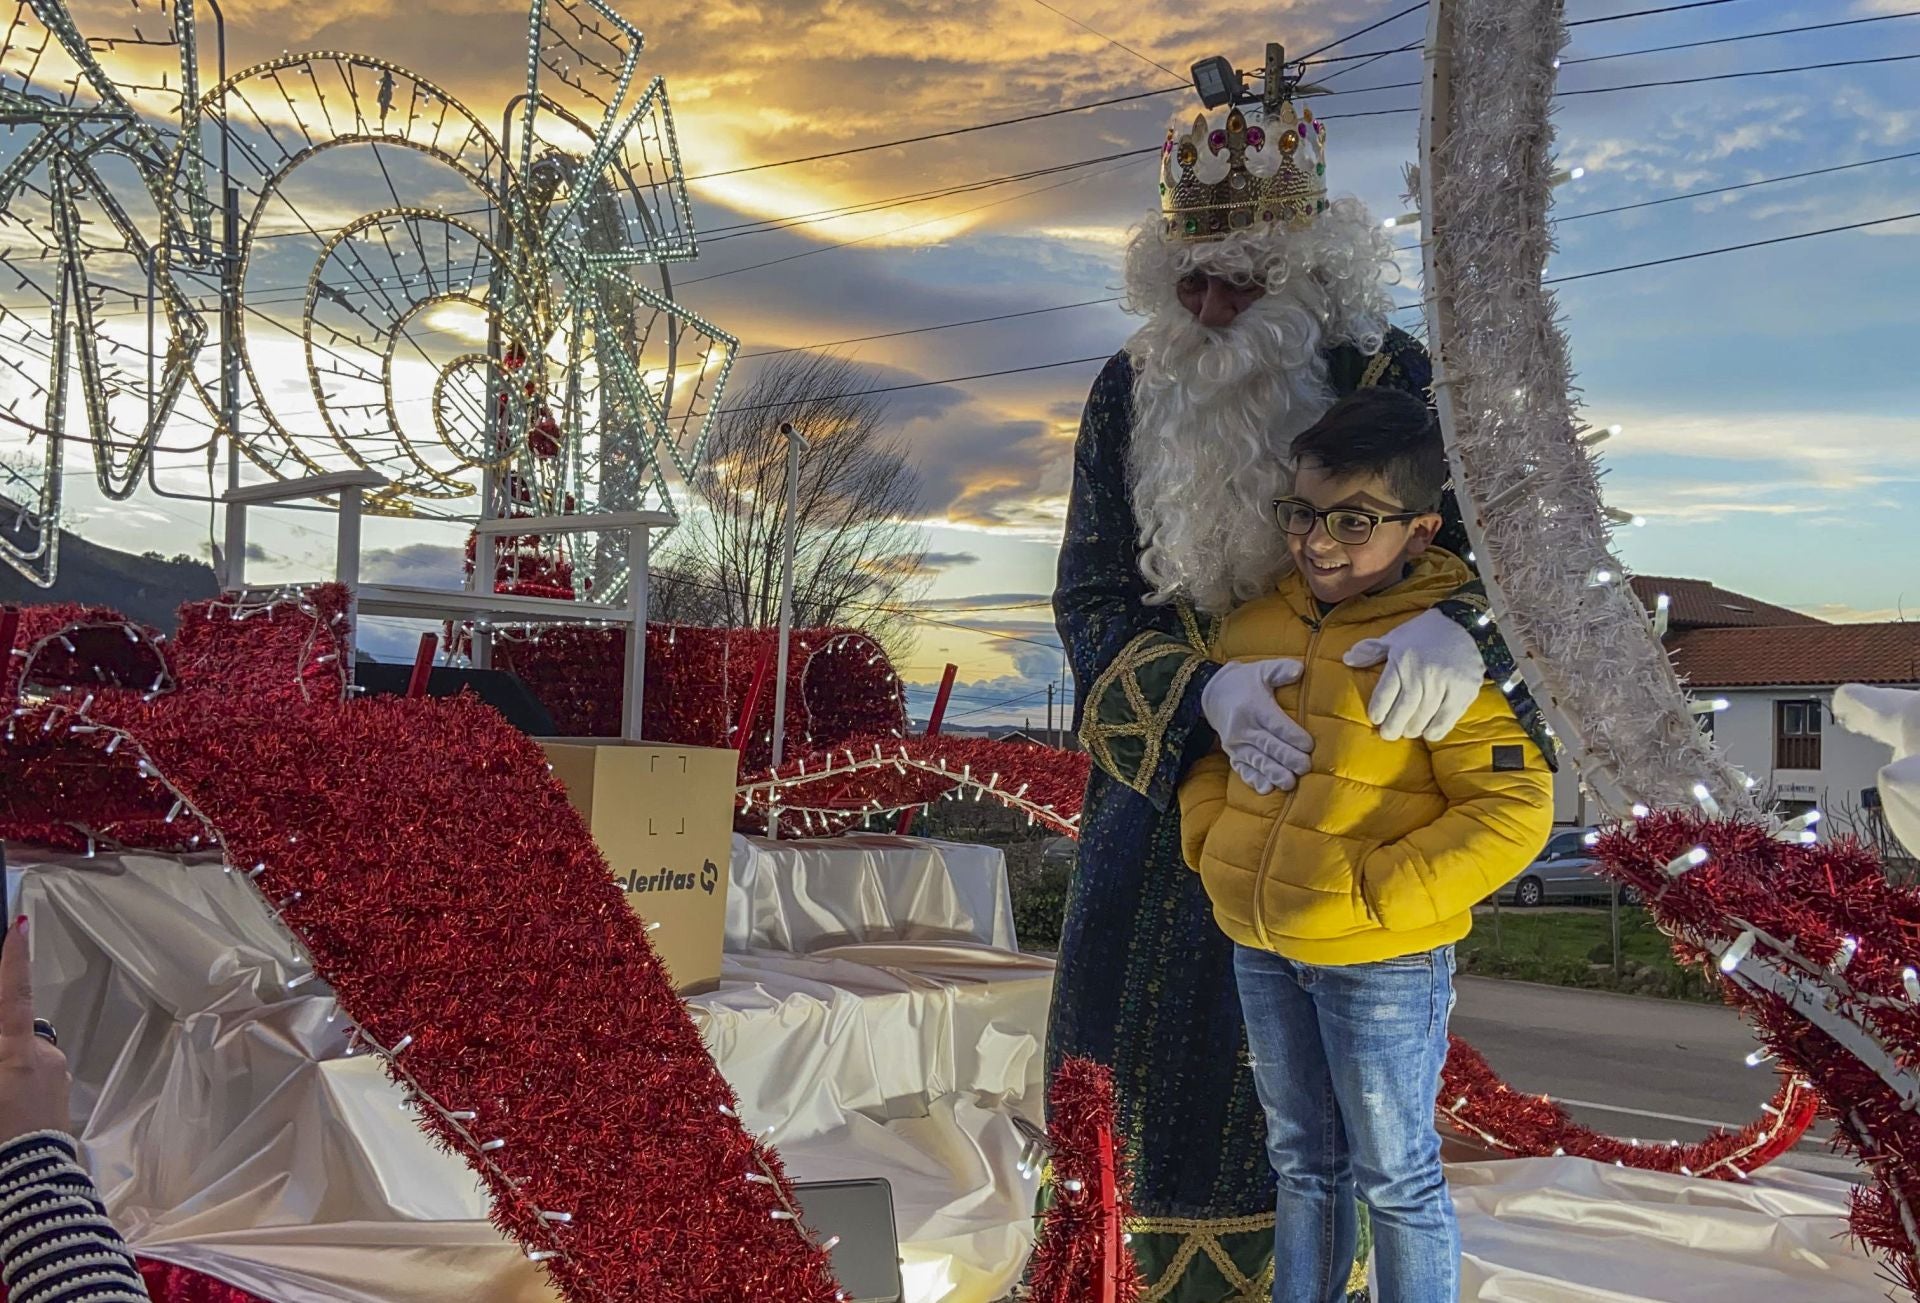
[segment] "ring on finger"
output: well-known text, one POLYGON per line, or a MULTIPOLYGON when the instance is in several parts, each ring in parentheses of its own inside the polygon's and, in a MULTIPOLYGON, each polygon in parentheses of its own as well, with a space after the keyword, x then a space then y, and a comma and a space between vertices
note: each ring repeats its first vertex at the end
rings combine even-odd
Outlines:
POLYGON ((45 1019, 35 1018, 33 1025, 33 1034, 45 1040, 51 1045, 58 1047, 58 1039, 57 1032, 53 1024, 45 1019))

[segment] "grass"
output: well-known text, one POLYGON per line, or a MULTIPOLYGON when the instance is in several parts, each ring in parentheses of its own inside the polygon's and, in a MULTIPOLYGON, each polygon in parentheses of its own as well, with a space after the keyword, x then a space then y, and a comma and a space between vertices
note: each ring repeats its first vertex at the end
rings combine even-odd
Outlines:
POLYGON ((1660 933, 1641 908, 1621 906, 1621 973, 1613 972, 1608 910, 1534 911, 1503 908, 1497 923, 1490 909, 1476 912, 1473 931, 1458 947, 1458 966, 1461 973, 1670 998, 1714 1002, 1719 1000, 1705 975, 1697 969, 1684 969, 1673 960, 1668 939, 1660 933))

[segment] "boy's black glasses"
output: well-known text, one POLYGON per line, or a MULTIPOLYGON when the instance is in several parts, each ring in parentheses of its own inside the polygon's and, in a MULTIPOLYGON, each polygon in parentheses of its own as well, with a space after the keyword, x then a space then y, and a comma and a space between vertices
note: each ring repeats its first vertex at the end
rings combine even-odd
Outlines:
POLYGON ((1273 513, 1280 528, 1289 535, 1306 536, 1312 533, 1316 521, 1324 521, 1329 535, 1337 542, 1352 546, 1360 546, 1369 542, 1376 528, 1383 523, 1410 521, 1431 512, 1413 511, 1383 515, 1352 508, 1317 509, 1310 504, 1296 499, 1279 499, 1272 502, 1273 513))

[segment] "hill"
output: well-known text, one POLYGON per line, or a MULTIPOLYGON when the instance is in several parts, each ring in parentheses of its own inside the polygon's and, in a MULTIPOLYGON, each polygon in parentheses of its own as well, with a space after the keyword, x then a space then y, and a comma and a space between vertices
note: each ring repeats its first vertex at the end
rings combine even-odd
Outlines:
MULTIPOLYGON (((137 555, 100 546, 68 531, 62 531, 55 585, 41 589, 8 566, 0 563, 0 603, 31 604, 70 602, 108 605, 139 621, 169 633, 174 629, 176 610, 182 603, 214 597, 219 591, 210 565, 188 556, 165 557, 156 552, 137 555)), ((18 508, 10 501, 0 497, 0 528, 12 528, 18 508)))

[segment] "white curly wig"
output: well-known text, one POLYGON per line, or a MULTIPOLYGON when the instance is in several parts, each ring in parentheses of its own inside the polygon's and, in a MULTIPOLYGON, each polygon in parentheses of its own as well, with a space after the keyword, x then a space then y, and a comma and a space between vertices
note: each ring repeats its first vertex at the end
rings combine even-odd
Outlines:
POLYGON ((1135 373, 1129 475, 1141 546, 1140 565, 1157 604, 1181 596, 1203 612, 1218 614, 1270 589, 1290 564, 1284 536, 1271 522, 1270 502, 1285 492, 1291 475, 1290 442, 1332 403, 1323 350, 1345 342, 1370 355, 1381 347, 1397 271, 1387 233, 1356 199, 1340 199, 1305 229, 1265 227, 1201 243, 1168 237, 1157 214, 1134 232, 1126 254, 1125 308, 1148 320, 1126 345, 1135 373), (1260 285, 1265 291, 1225 329, 1204 328, 1177 298, 1177 283, 1193 271, 1260 285))

